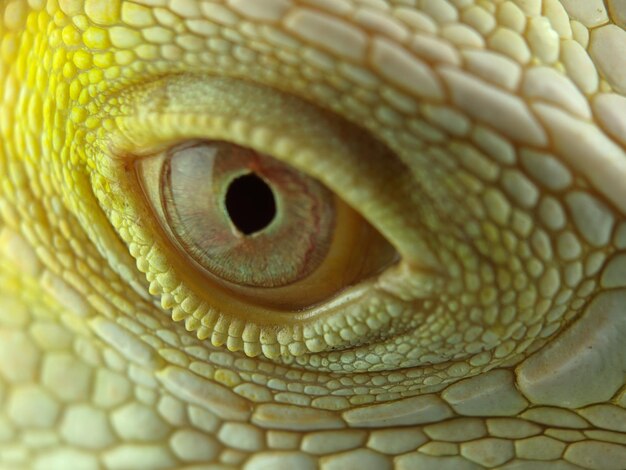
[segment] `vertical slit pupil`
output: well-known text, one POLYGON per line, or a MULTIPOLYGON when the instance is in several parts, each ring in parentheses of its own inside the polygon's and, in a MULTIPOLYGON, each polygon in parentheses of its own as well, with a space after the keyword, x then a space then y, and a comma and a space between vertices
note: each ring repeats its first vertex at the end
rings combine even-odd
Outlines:
POLYGON ((235 227, 245 235, 250 235, 266 228, 272 221, 276 214, 276 206, 274 196, 272 191, 268 184, 261 178, 254 173, 250 173, 236 178, 231 182, 226 192, 225 203, 228 214, 235 227))

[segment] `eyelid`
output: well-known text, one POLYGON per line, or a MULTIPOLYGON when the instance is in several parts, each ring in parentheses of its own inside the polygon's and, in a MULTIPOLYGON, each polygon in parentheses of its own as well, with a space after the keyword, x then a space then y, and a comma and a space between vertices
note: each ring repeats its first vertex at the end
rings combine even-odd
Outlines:
POLYGON ((419 207, 415 195, 415 184, 409 171, 393 153, 368 133, 331 112, 319 108, 299 98, 270 88, 240 80, 199 75, 177 75, 165 77, 138 87, 128 88, 116 96, 114 108, 110 112, 116 122, 111 127, 119 130, 106 137, 111 152, 120 159, 132 159, 154 154, 183 139, 201 139, 222 140, 249 147, 283 161, 319 180, 357 210, 395 246, 402 258, 418 269, 439 271, 439 263, 417 230, 419 207))

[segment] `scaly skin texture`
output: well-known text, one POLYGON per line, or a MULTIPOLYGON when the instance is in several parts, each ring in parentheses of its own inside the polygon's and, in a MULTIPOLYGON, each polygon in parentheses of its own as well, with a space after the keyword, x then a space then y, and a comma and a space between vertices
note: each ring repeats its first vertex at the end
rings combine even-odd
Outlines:
POLYGON ((626 185, 626 1, 598 0, 2 0, 0 7, 0 462, 2 468, 80 469, 185 468, 489 468, 622 469, 626 467, 626 185), (218 293, 188 274, 188 260, 164 241, 128 163, 161 144, 193 138, 222 139, 257 148, 318 178, 368 219, 399 251, 401 263, 304 314, 273 312, 218 293), (351 123, 356 123, 388 148, 377 148, 351 123))

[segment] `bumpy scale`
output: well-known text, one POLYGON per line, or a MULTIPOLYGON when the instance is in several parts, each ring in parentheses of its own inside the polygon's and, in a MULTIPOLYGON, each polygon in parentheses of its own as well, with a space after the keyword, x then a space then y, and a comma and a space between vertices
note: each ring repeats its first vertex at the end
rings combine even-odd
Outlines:
POLYGON ((68 469, 197 468, 287 468, 622 469, 626 467, 626 184, 626 4, 625 0, 6 0, 0 4, 0 464, 4 468, 68 469), (365 216, 396 248, 403 260, 363 287, 357 302, 318 306, 309 317, 283 323, 226 311, 203 298, 171 261, 124 170, 126 152, 192 134, 194 129, 259 150, 314 176, 365 216), (335 140, 338 119, 358 124, 389 149, 384 159, 347 135, 335 140), (234 89, 233 94, 210 93, 209 76, 234 89))

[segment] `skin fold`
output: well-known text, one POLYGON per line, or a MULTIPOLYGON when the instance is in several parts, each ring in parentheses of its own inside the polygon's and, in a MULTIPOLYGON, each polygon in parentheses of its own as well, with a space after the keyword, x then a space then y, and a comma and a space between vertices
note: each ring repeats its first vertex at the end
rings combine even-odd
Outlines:
POLYGON ((626 1, 617 0, 1 0, 0 15, 0 468, 54 469, 220 468, 626 469, 626 1), (150 162, 171 145, 197 140, 227 141, 262 152, 320 181, 344 203, 340 227, 346 238, 362 221, 397 253, 397 262, 355 272, 347 283, 332 274, 383 251, 356 249, 352 258, 338 254, 327 274, 310 284, 296 284, 281 291, 230 289, 201 273, 188 255, 174 246, 157 207, 162 181, 151 177, 150 162))

